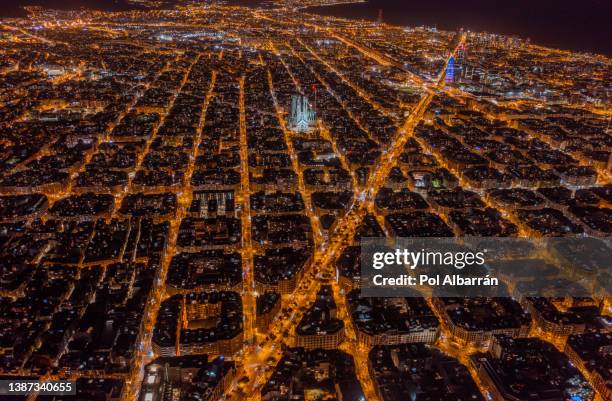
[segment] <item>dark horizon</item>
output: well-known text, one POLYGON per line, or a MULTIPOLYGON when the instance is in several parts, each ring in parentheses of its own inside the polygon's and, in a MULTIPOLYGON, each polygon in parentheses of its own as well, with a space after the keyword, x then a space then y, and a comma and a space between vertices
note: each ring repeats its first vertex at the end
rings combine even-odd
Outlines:
MULTIPOLYGON (((432 26, 445 30, 456 30, 463 28, 468 30, 518 36, 531 39, 533 43, 544 46, 574 51, 601 54, 612 57, 612 43, 609 39, 608 22, 612 16, 612 7, 607 0, 583 0, 577 8, 575 0, 539 0, 535 1, 523 0, 500 2, 493 2, 486 0, 439 0, 435 2, 386 0, 370 0, 365 3, 355 3, 309 8, 309 12, 330 16, 359 19, 376 20, 379 12, 382 8, 384 22, 394 25, 419 26, 421 25, 432 26)), ((122 11, 141 8, 141 6, 129 4, 124 0, 102 2, 94 0, 7 0, 0 12, 0 17, 25 17, 22 7, 26 5, 37 5, 51 8, 72 9, 82 7, 112 11, 122 11)), ((246 6, 257 6, 263 2, 259 0, 229 0, 227 3, 246 6)), ((170 5, 178 2, 178 0, 167 0, 166 4, 170 5)))
POLYGON ((612 44, 608 27, 612 14, 612 3, 601 0, 585 0, 576 8, 574 0, 519 0, 500 2, 494 2, 483 0, 440 0, 433 2, 417 2, 386 0, 370 0, 366 3, 350 4, 313 8, 308 10, 321 15, 372 20, 377 20, 379 10, 383 10, 383 21, 393 25, 417 26, 421 25, 432 26, 445 30, 457 30, 461 28, 468 30, 518 36, 531 39, 533 43, 549 47, 575 51, 597 53, 612 57, 612 44))

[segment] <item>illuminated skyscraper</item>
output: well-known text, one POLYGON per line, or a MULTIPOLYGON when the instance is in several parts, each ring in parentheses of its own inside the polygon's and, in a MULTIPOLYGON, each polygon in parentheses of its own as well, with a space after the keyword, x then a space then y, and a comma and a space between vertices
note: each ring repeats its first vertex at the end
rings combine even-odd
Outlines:
POLYGON ((292 98, 291 112, 289 122, 289 129, 299 132, 308 132, 314 127, 316 119, 316 112, 312 109, 308 99, 306 96, 298 95, 293 95, 292 98))
POLYGON ((455 66, 455 61, 454 57, 451 57, 448 62, 445 78, 446 82, 454 82, 455 66))
POLYGON ((457 52, 457 60, 458 64, 461 64, 465 59, 467 55, 467 49, 465 45, 466 44, 462 44, 458 47, 457 52))
POLYGON ((455 71, 454 72, 456 81, 461 82, 466 76, 468 64, 467 59, 467 48, 465 44, 461 44, 457 50, 455 63, 454 67, 455 71))

